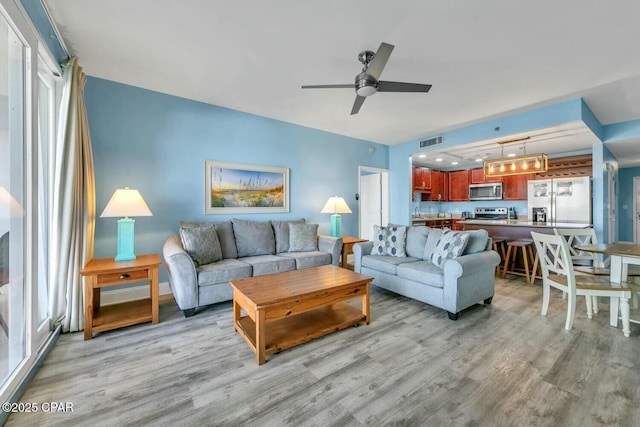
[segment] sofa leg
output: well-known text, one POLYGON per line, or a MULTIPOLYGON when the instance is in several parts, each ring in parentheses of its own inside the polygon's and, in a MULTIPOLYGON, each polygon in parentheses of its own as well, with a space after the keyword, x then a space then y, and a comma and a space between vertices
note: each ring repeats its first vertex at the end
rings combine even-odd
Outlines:
POLYGON ((195 314, 196 310, 195 308, 191 308, 193 309, 189 309, 183 310, 183 311, 185 318, 187 318, 191 317, 195 314))
POLYGON ((487 304, 488 305, 492 303, 492 298, 494 297, 490 297, 484 300, 484 304, 487 304))
POLYGON ((459 313, 455 313, 447 312, 448 316, 450 320, 454 320, 454 321, 458 319, 458 317, 459 313))

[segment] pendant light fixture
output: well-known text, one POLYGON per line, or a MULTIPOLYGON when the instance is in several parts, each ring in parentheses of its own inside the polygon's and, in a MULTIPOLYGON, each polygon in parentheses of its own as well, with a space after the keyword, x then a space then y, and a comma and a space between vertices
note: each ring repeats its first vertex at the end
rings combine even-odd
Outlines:
POLYGON ((499 176, 504 176, 546 172, 548 169, 548 155, 543 153, 531 155, 527 155, 526 148, 526 142, 530 137, 516 139, 498 142, 501 146, 501 158, 494 160, 488 160, 483 163, 484 174, 486 177, 499 176), (519 142, 523 141, 523 156, 507 158, 504 157, 504 145, 510 143, 519 142))

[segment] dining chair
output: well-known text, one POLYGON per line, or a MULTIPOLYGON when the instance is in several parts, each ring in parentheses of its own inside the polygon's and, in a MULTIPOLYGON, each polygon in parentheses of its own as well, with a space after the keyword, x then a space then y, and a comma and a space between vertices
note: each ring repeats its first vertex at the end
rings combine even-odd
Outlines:
POLYGON ((619 299, 622 316, 623 332, 625 337, 630 336, 629 301, 631 290, 627 283, 611 283, 608 277, 604 276, 582 275, 577 275, 574 269, 569 245, 562 235, 552 235, 530 232, 537 249, 542 270, 543 292, 543 302, 541 314, 546 315, 549 306, 551 286, 552 287, 567 293, 567 316, 565 324, 565 330, 571 330, 575 316, 576 298, 580 296, 585 296, 587 307, 587 316, 591 319, 593 315, 591 297, 599 296, 619 299))
MULTIPOLYGON (((554 228, 554 234, 563 236, 567 241, 576 274, 583 275, 610 276, 610 269, 606 267, 601 266, 597 253, 580 251, 574 247, 584 245, 593 245, 598 244, 594 228, 577 229, 573 228, 554 228)), ((630 265, 628 268, 628 277, 640 277, 640 266, 630 265)), ((593 297, 593 309, 596 314, 598 311, 598 304, 597 297, 593 297)), ((633 297, 633 306, 637 307, 637 298, 638 294, 634 292, 633 297)), ((602 264, 608 264, 606 258, 602 264)))

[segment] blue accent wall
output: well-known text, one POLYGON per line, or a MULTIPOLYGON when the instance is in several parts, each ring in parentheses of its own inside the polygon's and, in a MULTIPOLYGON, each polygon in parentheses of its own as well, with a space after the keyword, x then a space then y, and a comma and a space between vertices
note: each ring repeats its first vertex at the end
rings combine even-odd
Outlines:
POLYGON ((618 232, 619 240, 626 241, 634 241, 633 228, 634 216, 633 218, 634 200, 633 183, 634 177, 640 177, 640 166, 633 168, 623 168, 619 170, 619 186, 618 209, 618 232))
MULTIPOLYGON (((295 218, 304 217, 308 222, 320 224, 319 233, 330 234, 330 215, 319 213, 329 196, 343 196, 354 213, 342 215, 343 235, 358 235, 358 205, 355 199, 358 187, 358 166, 388 168, 388 146, 330 133, 147 90, 89 76, 85 89, 85 96, 94 157, 96 185, 96 211, 100 214, 116 188, 128 187, 138 189, 153 213, 152 217, 136 217, 136 253, 159 253, 167 236, 178 233, 179 221, 220 221, 234 217, 259 220, 295 218), (204 215, 204 160, 214 160, 290 168, 290 214, 204 215)), ((95 257, 111 257, 116 253, 116 218, 96 218, 95 257)), ((160 279, 167 280, 163 271, 160 279)))
POLYGON ((545 107, 492 120, 442 133, 444 144, 422 149, 419 148, 419 141, 432 136, 427 136, 389 147, 389 167, 392 171, 391 178, 391 203, 390 222, 398 224, 406 224, 410 221, 411 209, 411 169, 410 156, 418 152, 424 152, 483 140, 562 124, 582 119, 586 106, 581 99, 574 99, 545 107))

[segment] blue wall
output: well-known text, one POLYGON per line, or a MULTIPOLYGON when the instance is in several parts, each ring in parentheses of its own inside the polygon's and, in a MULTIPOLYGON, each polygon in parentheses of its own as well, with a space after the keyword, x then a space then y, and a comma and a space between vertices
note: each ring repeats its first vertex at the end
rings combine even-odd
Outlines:
MULTIPOLYGON (((116 188, 129 187, 139 189, 154 216, 136 218, 136 253, 159 253, 167 236, 177 233, 180 221, 191 220, 217 221, 237 217, 260 220, 304 217, 309 222, 320 224, 319 233, 330 234, 330 215, 319 213, 329 196, 343 195, 354 213, 343 215, 343 235, 358 235, 358 207, 355 197, 358 186, 358 166, 387 168, 389 147, 172 96, 89 76, 85 89, 85 97, 92 141, 96 183, 96 210, 99 215, 116 188), (228 161, 290 168, 290 214, 219 215, 204 215, 204 160, 228 161)), ((97 218, 94 249, 96 257, 114 257, 116 246, 116 218, 97 218)), ((167 280, 163 271, 160 279, 167 280)))
POLYGON ((640 167, 633 168, 623 168, 619 170, 619 180, 618 217, 618 232, 619 240, 626 241, 634 241, 633 228, 633 224, 634 220, 633 215, 634 202, 633 181, 633 177, 640 177, 640 167))

